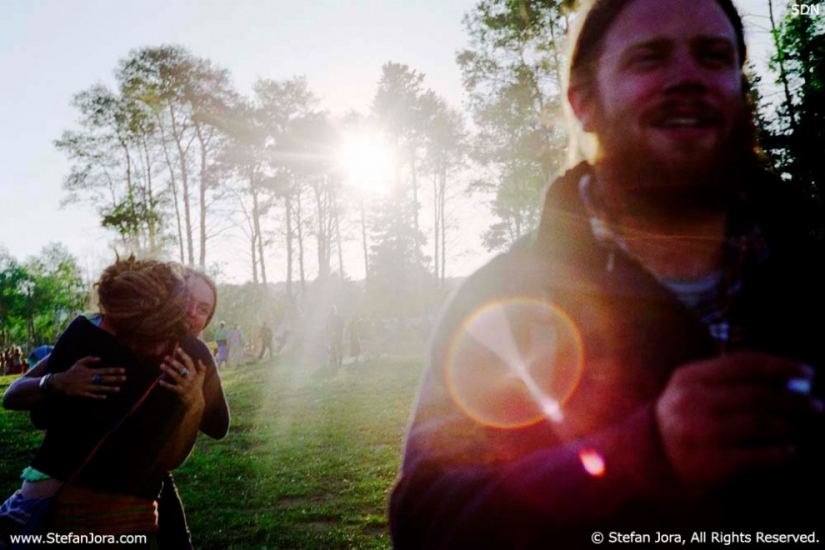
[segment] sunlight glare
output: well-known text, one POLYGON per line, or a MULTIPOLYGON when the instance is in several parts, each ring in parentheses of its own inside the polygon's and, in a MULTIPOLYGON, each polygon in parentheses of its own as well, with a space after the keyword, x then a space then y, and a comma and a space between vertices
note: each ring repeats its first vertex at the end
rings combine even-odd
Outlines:
POLYGON ((343 146, 340 152, 339 161, 344 171, 347 184, 367 193, 383 193, 389 189, 389 184, 392 179, 393 157, 389 148, 375 136, 363 135, 354 135, 345 139, 343 146))

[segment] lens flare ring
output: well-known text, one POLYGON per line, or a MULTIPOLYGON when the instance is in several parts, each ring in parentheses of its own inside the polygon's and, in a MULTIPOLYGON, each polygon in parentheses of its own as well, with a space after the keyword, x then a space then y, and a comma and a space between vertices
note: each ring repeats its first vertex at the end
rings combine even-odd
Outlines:
POLYGON ((516 297, 485 304, 466 317, 452 339, 446 358, 446 379, 448 390, 455 404, 473 420, 486 426, 503 429, 523 428, 545 420, 560 422, 563 418, 563 406, 575 390, 581 378, 584 361, 583 343, 579 330, 568 314, 554 304, 530 297, 516 297))

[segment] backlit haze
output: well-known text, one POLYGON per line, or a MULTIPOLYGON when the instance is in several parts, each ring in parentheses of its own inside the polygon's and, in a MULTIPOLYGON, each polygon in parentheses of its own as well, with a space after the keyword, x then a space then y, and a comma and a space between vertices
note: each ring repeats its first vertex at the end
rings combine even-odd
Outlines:
MULTIPOLYGON (((62 181, 69 172, 69 162, 52 144, 65 130, 74 128, 78 113, 70 104, 73 95, 99 82, 113 87, 116 64, 132 50, 146 46, 177 45, 230 71, 235 88, 246 96, 257 78, 282 80, 302 75, 321 102, 320 107, 337 116, 352 110, 367 114, 385 62, 402 63, 425 75, 424 88, 430 88, 455 108, 462 108, 463 91, 454 53, 468 44, 461 18, 477 0, 313 0, 303 3, 250 0, 144 0, 140 2, 91 0, 3 0, 0 4, 0 200, 0 245, 21 262, 52 242, 64 243, 92 275, 114 258, 109 244, 114 235, 103 230, 93 206, 83 203, 61 209, 62 181)), ((447 275, 466 275, 491 256, 481 246, 479 236, 490 220, 484 208, 468 197, 455 213, 461 220, 450 250, 447 275)), ((241 282, 250 278, 245 238, 225 234, 210 244, 208 263, 219 262, 223 282, 241 282)), ((751 55, 760 70, 766 66, 767 6, 764 0, 737 1, 748 25, 751 55)), ((375 185, 364 191, 381 193, 379 181, 388 161, 370 136, 357 136, 340 159, 344 165, 365 157, 375 159, 375 167, 358 177, 375 185)), ((363 278, 363 264, 355 241, 345 260, 350 278, 363 278)), ((273 247, 266 263, 275 280, 282 280, 286 256, 273 247)))

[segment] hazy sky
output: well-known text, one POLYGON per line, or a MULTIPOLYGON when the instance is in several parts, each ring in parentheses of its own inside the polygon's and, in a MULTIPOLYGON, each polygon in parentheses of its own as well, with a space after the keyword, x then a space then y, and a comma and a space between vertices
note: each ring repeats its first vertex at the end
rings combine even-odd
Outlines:
MULTIPOLYGON (((306 0, 302 3, 279 0, 0 0, 0 240, 0 245, 20 260, 37 253, 50 242, 63 242, 82 263, 94 268, 112 258, 106 247, 111 237, 99 228, 98 216, 90 206, 76 204, 61 210, 61 182, 70 169, 67 160, 52 145, 64 130, 73 128, 78 114, 70 104, 72 96, 96 83, 112 84, 115 65, 134 48, 176 43, 230 71, 236 88, 246 94, 255 78, 284 79, 303 74, 325 108, 336 114, 352 109, 365 111, 371 101, 384 62, 403 63, 426 75, 424 84, 460 108, 463 96, 454 53, 468 42, 460 20, 477 0, 306 0)), ((739 0, 739 4, 749 26, 767 27, 766 0, 739 0)), ((751 32, 752 57, 764 64, 764 32, 751 32)), ((231 280, 242 276, 229 269, 231 280)))

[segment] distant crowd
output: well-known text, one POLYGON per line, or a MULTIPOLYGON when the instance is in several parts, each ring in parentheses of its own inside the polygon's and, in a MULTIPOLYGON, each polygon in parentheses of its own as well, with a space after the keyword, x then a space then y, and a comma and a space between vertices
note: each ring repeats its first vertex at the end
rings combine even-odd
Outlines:
POLYGON ((357 363, 379 357, 391 350, 395 354, 418 354, 423 346, 434 321, 430 316, 407 318, 380 318, 374 314, 354 313, 347 319, 334 304, 329 306, 326 315, 306 315, 295 305, 289 309, 275 329, 265 322, 251 330, 252 337, 248 339, 238 325, 220 321, 209 344, 218 366, 236 366, 251 361, 283 355, 299 356, 313 365, 339 367, 346 363, 357 363))
POLYGON ((0 373, 5 375, 14 374, 23 374, 30 368, 51 351, 52 347, 45 345, 36 347, 25 357, 21 347, 13 345, 7 347, 0 356, 1 363, 0 373))

